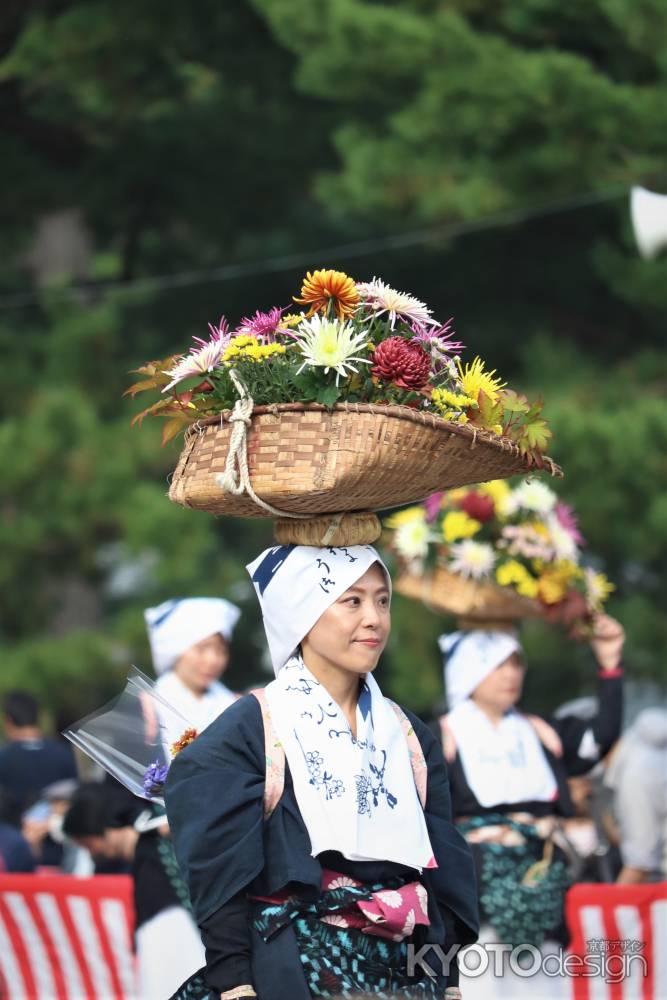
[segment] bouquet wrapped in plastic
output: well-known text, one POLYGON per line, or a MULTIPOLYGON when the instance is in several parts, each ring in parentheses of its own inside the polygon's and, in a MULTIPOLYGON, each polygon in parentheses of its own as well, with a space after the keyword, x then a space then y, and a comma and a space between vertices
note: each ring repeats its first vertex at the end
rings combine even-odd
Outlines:
POLYGON ((71 726, 63 735, 135 795, 162 805, 164 785, 173 756, 196 737, 197 732, 183 716, 156 692, 154 683, 133 666, 123 690, 116 698, 71 726), (175 732, 182 734, 177 741, 172 740, 175 732))

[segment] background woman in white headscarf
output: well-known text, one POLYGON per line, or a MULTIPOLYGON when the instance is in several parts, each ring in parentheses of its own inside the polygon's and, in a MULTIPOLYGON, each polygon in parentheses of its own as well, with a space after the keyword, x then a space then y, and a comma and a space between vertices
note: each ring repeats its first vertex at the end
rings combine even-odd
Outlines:
MULTIPOLYGON (((440 637, 445 667, 445 682, 449 711, 437 721, 449 767, 454 817, 472 845, 480 889, 481 916, 492 925, 492 940, 540 945, 548 939, 564 942, 563 901, 568 882, 566 856, 557 847, 568 847, 559 828, 562 820, 575 815, 567 778, 588 772, 609 750, 620 735, 622 716, 622 653, 625 635, 619 622, 599 613, 592 622, 591 648, 598 667, 598 712, 592 720, 569 717, 548 720, 519 710, 526 665, 519 640, 514 632, 473 630, 440 637), (537 870, 530 867, 543 858, 554 862, 537 870), (544 877, 526 885, 537 872, 544 877)), ((528 987, 535 998, 554 993, 541 993, 535 978, 522 980, 512 978, 508 995, 519 996, 528 987)), ((487 993, 497 991, 498 982, 486 985, 487 993)), ((560 985, 552 980, 551 992, 560 985)))
MULTIPOLYGON (((144 612, 148 630, 154 668, 158 678, 155 691, 183 716, 189 724, 200 732, 236 700, 236 695, 219 680, 229 666, 231 638, 241 612, 236 606, 223 598, 190 598, 169 600, 144 612)), ((176 741, 184 728, 180 725, 168 733, 170 741, 176 741)))
POLYGON ((259 996, 263 1000, 306 1000, 312 996, 365 995, 442 998, 455 980, 432 955, 433 979, 418 962, 411 974, 407 965, 408 945, 438 944, 445 949, 474 939, 477 921, 472 865, 468 847, 452 825, 446 769, 439 742, 419 720, 406 714, 383 696, 372 675, 389 635, 391 580, 373 547, 321 548, 277 545, 248 566, 260 603, 276 679, 258 696, 244 696, 175 759, 166 784, 166 802, 178 860, 185 877, 206 948, 207 965, 177 996, 230 998, 259 996))

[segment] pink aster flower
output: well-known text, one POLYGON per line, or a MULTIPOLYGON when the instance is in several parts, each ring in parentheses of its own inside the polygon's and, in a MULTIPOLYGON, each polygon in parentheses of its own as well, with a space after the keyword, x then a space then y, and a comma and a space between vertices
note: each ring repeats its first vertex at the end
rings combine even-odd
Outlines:
POLYGON ((554 550, 552 545, 529 525, 508 525, 503 528, 501 533, 502 537, 499 547, 507 550, 509 555, 540 559, 550 562, 554 557, 554 550))
POLYGON ((457 355, 466 348, 462 342, 453 339, 454 333, 452 328, 453 316, 444 324, 436 328, 424 326, 418 323, 413 323, 412 327, 414 334, 413 340, 418 341, 424 349, 430 353, 434 364, 434 369, 438 371, 445 367, 452 355, 457 355))
POLYGON ((436 520, 441 510, 441 504, 444 493, 441 491, 433 494, 426 498, 423 503, 426 513, 426 522, 430 524, 436 520))
POLYGON ((177 384, 194 375, 205 375, 210 372, 216 367, 230 340, 229 326, 226 320, 222 317, 217 327, 209 323, 210 339, 206 341, 198 337, 192 338, 199 346, 191 349, 190 353, 180 358, 175 365, 164 373, 170 377, 171 381, 162 391, 164 393, 169 391, 177 384))
POLYGON ((576 543, 577 545, 582 546, 586 544, 584 538, 580 532, 578 526, 578 520, 572 507, 558 500, 555 506, 554 511, 557 519, 560 524, 568 533, 576 543))
POLYGON ((426 328, 430 326, 438 326, 437 321, 432 318, 431 311, 424 303, 409 294, 395 290, 381 280, 374 277, 373 282, 357 283, 356 287, 361 299, 362 308, 378 316, 386 314, 393 331, 397 320, 402 320, 414 327, 426 328))
POLYGON ((251 317, 247 317, 242 320, 235 332, 236 335, 244 335, 255 336, 263 343, 273 343, 277 336, 289 334, 291 330, 286 326, 282 325, 282 316, 288 307, 273 307, 267 312, 258 311, 251 317))

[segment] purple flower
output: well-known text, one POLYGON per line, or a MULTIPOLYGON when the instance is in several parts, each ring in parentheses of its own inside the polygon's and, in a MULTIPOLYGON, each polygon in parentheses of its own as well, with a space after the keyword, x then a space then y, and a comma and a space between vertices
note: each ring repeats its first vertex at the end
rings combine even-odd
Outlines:
POLYGON ((162 392, 166 393, 180 382, 194 375, 205 376, 217 366, 228 344, 230 337, 229 328, 225 318, 221 317, 218 327, 208 324, 211 335, 210 339, 206 341, 198 337, 192 337, 199 346, 192 348, 189 354, 180 358, 173 367, 164 373, 172 378, 169 384, 163 388, 162 392))
MULTIPOLYGON (((230 335, 229 324, 225 317, 221 316, 219 323, 217 327, 210 323, 208 325, 212 341, 219 340, 228 340, 230 335)), ((203 345, 207 343, 200 338, 194 337, 193 339, 203 345)))
POLYGON ((576 543, 581 546, 586 545, 585 540, 578 528, 578 520, 573 508, 570 506, 560 501, 555 504, 554 511, 557 519, 560 524, 576 543))
POLYGON ((444 493, 442 492, 436 492, 425 499, 423 503, 426 514, 426 522, 430 524, 436 520, 439 514, 441 507, 441 503, 444 493))
POLYGON ((254 336, 264 343, 272 343, 278 335, 290 333, 288 327, 282 325, 282 316, 288 307, 273 307, 267 312, 258 311, 251 317, 247 317, 242 320, 235 332, 236 335, 254 336))
POLYGON ((163 795, 164 786, 169 770, 169 764, 162 764, 158 761, 155 761, 149 765, 144 774, 143 781, 143 787, 146 797, 150 798, 163 795))
POLYGON ((463 343, 453 339, 454 333, 452 328, 453 316, 444 324, 436 328, 431 328, 418 323, 413 323, 412 328, 414 335, 412 339, 419 342, 424 349, 430 352, 436 371, 444 367, 450 356, 460 353, 466 347, 463 343))

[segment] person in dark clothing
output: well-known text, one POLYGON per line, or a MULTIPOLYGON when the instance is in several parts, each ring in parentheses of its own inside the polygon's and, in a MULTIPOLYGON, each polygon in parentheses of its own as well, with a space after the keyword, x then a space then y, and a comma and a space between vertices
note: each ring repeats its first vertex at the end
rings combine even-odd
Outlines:
POLYGON ((16 817, 12 802, 4 791, 0 788, 0 873, 5 872, 32 873, 35 868, 35 861, 31 851, 29 845, 16 826, 16 817))
POLYGON ((475 940, 478 921, 471 853, 452 823, 447 772, 440 745, 422 722, 384 697, 372 675, 389 636, 391 580, 374 548, 358 545, 342 548, 278 546, 263 553, 248 569, 258 592, 276 678, 267 688, 239 699, 175 758, 166 781, 165 798, 176 855, 185 878, 206 949, 206 965, 175 997, 258 998, 262 1000, 306 1000, 311 997, 384 996, 430 1000, 459 997, 457 968, 436 966, 433 977, 409 963, 410 948, 460 946, 475 940))
POLYGON ((7 743, 0 750, 0 787, 5 789, 13 799, 17 809, 23 811, 36 801, 42 789, 59 780, 77 777, 76 763, 70 746, 62 741, 45 737, 39 725, 39 707, 35 698, 27 692, 18 690, 7 693, 3 698, 2 719, 7 743))
POLYGON ((180 873, 174 854, 164 810, 137 798, 111 777, 102 782, 82 785, 74 797, 63 824, 63 831, 68 837, 89 850, 95 859, 97 872, 109 873, 111 867, 132 873, 134 886, 135 932, 142 1000, 166 1000, 183 979, 200 966, 204 953, 198 931, 192 920, 188 891, 180 873))

